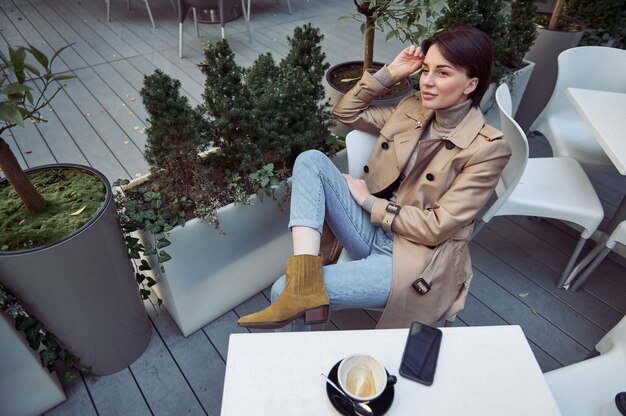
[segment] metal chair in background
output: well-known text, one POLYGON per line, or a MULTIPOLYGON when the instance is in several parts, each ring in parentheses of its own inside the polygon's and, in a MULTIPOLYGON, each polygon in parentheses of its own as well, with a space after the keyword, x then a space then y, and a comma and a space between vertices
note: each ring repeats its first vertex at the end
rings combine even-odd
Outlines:
MULTIPOLYGON (((156 27, 148 0, 143 0, 146 6, 149 17, 153 28, 157 28, 156 27)), ((111 0, 105 0, 107 7, 107 21, 109 22, 111 21, 111 17, 110 4, 111 0)), ((127 6, 128 10, 131 10, 131 0, 127 0, 127 6)), ((175 8, 174 0, 171 0, 174 7, 175 8)))
POLYGON ((496 189, 497 199, 477 222, 474 235, 495 216, 514 215, 522 215, 556 219, 582 226, 581 236, 559 280, 558 287, 562 288, 586 241, 596 230, 604 216, 602 205, 589 179, 580 165, 575 159, 558 157, 536 158, 529 158, 529 149, 526 135, 511 115, 512 106, 510 93, 506 84, 502 84, 496 91, 496 102, 500 110, 501 122, 501 129, 512 150, 512 155, 502 174, 496 189))
MULTIPOLYGON (((193 13, 196 31, 196 34, 199 38, 199 33, 197 13, 197 9, 207 9, 218 8, 220 17, 221 38, 226 40, 225 31, 225 21, 224 17, 225 13, 225 8, 227 4, 231 4, 235 7, 234 2, 229 0, 178 0, 179 37, 179 57, 183 58, 183 23, 187 16, 190 8, 191 8, 193 13)), ((241 5, 244 19, 246 23, 247 32, 249 40, 251 41, 251 36, 249 26, 249 11, 246 10, 245 0, 241 0, 241 5)))

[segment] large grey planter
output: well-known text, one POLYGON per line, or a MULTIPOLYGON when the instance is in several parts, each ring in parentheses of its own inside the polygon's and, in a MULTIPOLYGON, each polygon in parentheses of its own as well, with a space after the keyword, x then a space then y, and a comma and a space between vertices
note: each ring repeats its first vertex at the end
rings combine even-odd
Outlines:
POLYGON ((582 29, 576 32, 566 32, 537 27, 538 35, 536 41, 525 56, 526 60, 535 62, 535 68, 529 80, 517 113, 516 119, 524 131, 528 130, 547 103, 553 91, 556 81, 558 69, 557 56, 565 50, 577 46, 584 32, 584 22, 564 16, 561 19, 580 24, 582 29))
MULTIPOLYGON (((516 71, 515 72, 509 86, 511 92, 512 106, 512 114, 515 117, 530 78, 536 65, 532 62, 525 60, 526 66, 516 71)), ((482 100, 480 106, 485 116, 485 120, 491 125, 497 128, 500 128, 500 114, 494 98, 496 87, 495 83, 491 83, 482 100)))
POLYGON ((81 365, 91 366, 91 373, 98 375, 106 375, 122 370, 138 358, 147 347, 151 334, 151 327, 143 304, 140 298, 121 229, 118 222, 116 208, 108 180, 99 172, 89 167, 74 165, 48 165, 33 170, 64 167, 84 170, 100 178, 106 187, 106 198, 100 211, 85 225, 60 241, 33 249, 0 253, 0 283, 20 299, 28 313, 35 316, 52 332, 56 335, 62 344, 81 359, 81 365))

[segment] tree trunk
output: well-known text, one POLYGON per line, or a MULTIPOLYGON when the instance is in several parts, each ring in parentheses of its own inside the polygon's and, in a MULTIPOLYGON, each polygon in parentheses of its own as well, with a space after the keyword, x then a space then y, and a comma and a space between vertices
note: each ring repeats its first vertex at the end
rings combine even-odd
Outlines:
POLYGON ((0 166, 9 183, 10 183, 27 209, 32 212, 41 212, 46 206, 46 201, 38 191, 34 187, 20 166, 9 146, 1 137, 0 139, 0 166))
POLYGON ((553 8, 548 28, 551 30, 557 30, 557 25, 563 9, 565 0, 556 0, 554 5, 553 8))
POLYGON ((375 31, 374 20, 371 16, 367 16, 366 19, 365 40, 364 61, 363 72, 372 67, 375 31))

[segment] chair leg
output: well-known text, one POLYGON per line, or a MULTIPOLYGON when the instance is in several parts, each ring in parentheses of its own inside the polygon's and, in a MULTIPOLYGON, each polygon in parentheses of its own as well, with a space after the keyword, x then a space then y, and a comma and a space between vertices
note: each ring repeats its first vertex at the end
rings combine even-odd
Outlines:
POLYGON ((292 14, 292 10, 290 2, 290 0, 286 0, 287 2, 289 12, 290 16, 292 14))
POLYGON ((130 10, 131 10, 131 0, 127 0, 127 9, 130 10))
POLYGON ((249 8, 250 2, 252 0, 248 0, 248 9, 246 10, 245 0, 241 0, 242 6, 242 10, 244 17, 244 21, 245 23, 248 36, 249 42, 253 42, 252 41, 249 22, 250 18, 250 12, 249 8))
POLYGON ((199 30, 198 22, 197 17, 197 12, 195 7, 192 7, 192 12, 193 14, 195 27, 196 31, 196 35, 198 38, 200 37, 199 30))
POLYGON ((568 277, 573 268, 576 261, 583 247, 587 240, 587 239, 581 237, 576 246, 565 268, 557 286, 559 288, 563 288, 568 277))
POLYGON ((590 275, 597 267, 604 258, 608 255, 611 250, 607 247, 605 245, 600 252, 594 259, 584 272, 580 275, 578 279, 575 280, 573 284, 570 288, 571 291, 575 291, 579 289, 581 285, 585 282, 590 275))
POLYGON ((110 12, 110 0, 105 0, 105 1, 107 5, 107 21, 109 22, 111 21, 110 12))
POLYGON ((179 58, 183 59, 183 24, 181 21, 179 24, 179 58))
POLYGON ((562 286, 571 290, 570 285, 574 280, 578 274, 584 270, 598 255, 603 249, 608 238, 602 238, 596 245, 571 271, 562 286))
POLYGON ((151 10, 148 0, 144 0, 146 5, 147 11, 152 25, 153 29, 156 29, 156 27, 151 10))
POLYGON ((218 4, 219 4, 220 21, 221 31, 221 35, 222 39, 226 39, 225 36, 225 32, 224 13, 224 0, 219 0, 218 4))

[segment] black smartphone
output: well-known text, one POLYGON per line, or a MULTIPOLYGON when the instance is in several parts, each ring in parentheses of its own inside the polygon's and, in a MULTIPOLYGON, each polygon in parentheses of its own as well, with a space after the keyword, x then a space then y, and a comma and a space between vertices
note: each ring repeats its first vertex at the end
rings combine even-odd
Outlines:
POLYGON ((425 385, 429 385, 433 384, 442 337, 442 330, 417 322, 413 322, 410 328, 399 370, 399 374, 404 377, 425 385))

